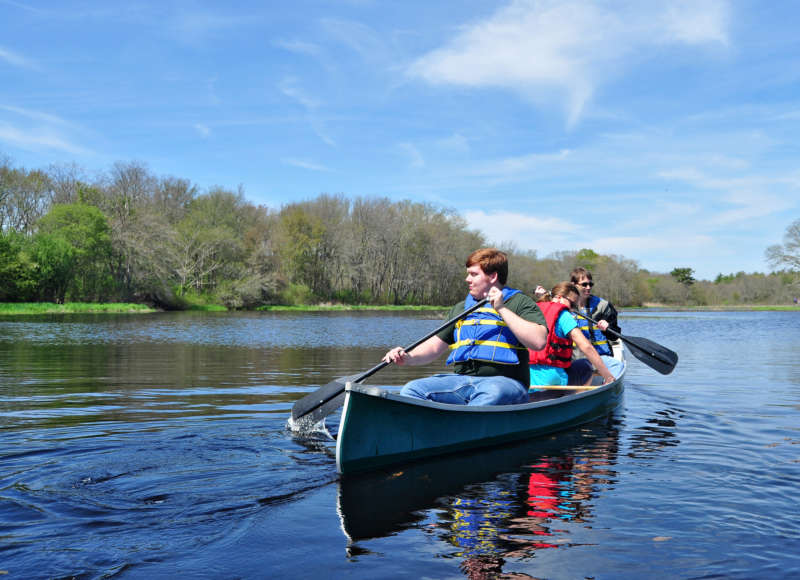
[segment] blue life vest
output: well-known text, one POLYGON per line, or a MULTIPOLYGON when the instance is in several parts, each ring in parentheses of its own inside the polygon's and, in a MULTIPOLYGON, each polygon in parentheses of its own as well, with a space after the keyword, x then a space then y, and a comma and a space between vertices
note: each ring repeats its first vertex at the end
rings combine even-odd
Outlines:
MULTIPOLYGON (((447 364, 460 363, 472 360, 503 364, 515 365, 520 363, 519 352, 527 354, 527 350, 510 330, 497 311, 488 305, 480 308, 455 324, 454 335, 454 343, 449 347, 451 351, 447 359, 447 364)), ((505 287, 502 291, 504 302, 521 291, 505 287)), ((465 300, 465 310, 474 305, 477 301, 469 294, 465 300)))
MULTIPOLYGON (((578 327, 589 340, 599 354, 611 356, 612 352, 608 340, 602 331, 599 330, 595 324, 580 316, 576 316, 578 327)), ((591 294, 586 308, 577 307, 575 311, 579 314, 585 314, 593 318, 595 314, 607 301, 601 299, 591 294)))

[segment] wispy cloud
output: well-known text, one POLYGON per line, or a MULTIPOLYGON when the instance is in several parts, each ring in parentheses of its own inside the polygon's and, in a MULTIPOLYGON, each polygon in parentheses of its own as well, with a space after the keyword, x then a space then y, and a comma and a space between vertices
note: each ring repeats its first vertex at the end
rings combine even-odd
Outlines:
POLYGON ((398 147, 409 160, 409 165, 414 168, 420 168, 425 166, 425 160, 422 154, 416 146, 411 143, 405 142, 398 144, 398 147))
POLYGON ((470 148, 469 139, 459 133, 455 133, 447 137, 437 140, 436 145, 443 150, 461 154, 469 152, 470 148))
POLYGON ((61 135, 56 132, 46 129, 27 129, 23 130, 0 121, 0 142, 4 142, 11 146, 30 151, 37 151, 43 149, 52 149, 63 152, 76 155, 83 155, 90 154, 90 151, 78 145, 71 142, 61 135))
POLYGON ((736 177, 710 175, 696 168, 685 168, 661 172, 660 176, 667 179, 685 182, 696 192, 711 192, 717 201, 706 210, 705 221, 706 227, 722 227, 737 223, 751 222, 755 219, 777 213, 795 207, 796 199, 800 198, 800 189, 795 177, 764 176, 755 174, 736 177), (786 196, 787 191, 794 194, 786 196))
POLYGON ((294 77, 286 77, 279 82, 278 87, 283 94, 299 104, 307 110, 307 120, 313 132, 322 141, 329 146, 336 147, 336 142, 330 135, 324 122, 317 114, 317 109, 322 106, 322 102, 311 96, 301 87, 298 79, 294 77))
POLYGON ((34 70, 40 70, 38 63, 31 59, 0 46, 0 61, 4 61, 9 65, 20 68, 34 70))
POLYGON ((295 158, 284 158, 280 161, 287 165, 309 170, 314 171, 323 172, 327 172, 331 170, 323 165, 308 160, 295 158))
POLYGON ((727 1, 721 0, 664 2, 656 6, 646 3, 630 3, 614 7, 586 0, 515 0, 489 18, 469 25, 442 47, 419 58, 407 69, 410 75, 434 84, 500 88, 514 91, 533 101, 543 103, 566 103, 567 124, 575 125, 598 87, 644 56, 643 51, 669 43, 696 45, 711 43, 727 44, 727 1))
POLYGON ((285 77, 279 82, 278 87, 281 92, 286 96, 297 102, 305 108, 311 110, 317 109, 320 105, 321 102, 307 94, 299 85, 299 80, 295 77, 285 77))
POLYGON ((566 249, 565 243, 575 236, 585 226, 557 217, 542 217, 503 210, 473 210, 462 213, 470 228, 479 229, 493 243, 499 244, 504 242, 513 241, 524 249, 534 249, 545 254, 561 249, 566 249))
POLYGON ((322 50, 318 44, 299 40, 292 40, 281 39, 274 41, 274 45, 280 48, 293 53, 298 54, 315 57, 321 54, 322 50))
POLYGON ((201 43, 221 32, 235 28, 249 22, 245 17, 238 14, 234 16, 216 11, 208 10, 194 3, 190 3, 185 7, 177 8, 165 21, 165 25, 172 36, 182 42, 189 44, 196 44, 201 43))
POLYGON ((200 136, 204 138, 209 137, 211 133, 211 129, 207 125, 200 123, 196 123, 193 127, 200 136))
POLYGON ((50 149, 77 155, 91 154, 92 152, 77 143, 68 134, 83 131, 79 126, 56 115, 30 109, 0 104, 0 113, 5 112, 8 120, 0 119, 0 141, 4 142, 11 146, 30 151, 38 151, 44 149, 50 149))
POLYGON ((328 35, 340 43, 348 47, 359 55, 363 60, 372 62, 385 60, 387 51, 385 42, 374 29, 360 22, 343 19, 326 18, 321 20, 321 25, 328 35))
POLYGON ((539 169, 543 167, 551 168, 553 164, 566 160, 570 157, 572 151, 565 149, 552 153, 535 153, 481 162, 467 169, 466 173, 472 176, 488 178, 492 180, 507 181, 523 178, 530 178, 539 169))
POLYGON ((730 11, 726 0, 674 0, 663 5, 661 18, 664 34, 667 40, 689 44, 703 44, 711 42, 727 45, 729 41, 727 31, 729 24, 730 11))

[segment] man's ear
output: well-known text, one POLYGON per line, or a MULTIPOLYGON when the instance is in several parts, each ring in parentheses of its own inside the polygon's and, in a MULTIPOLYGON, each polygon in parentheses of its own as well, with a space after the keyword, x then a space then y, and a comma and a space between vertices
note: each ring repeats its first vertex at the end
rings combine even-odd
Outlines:
POLYGON ((491 284, 497 284, 498 280, 498 272, 492 272, 489 276, 489 280, 491 284))

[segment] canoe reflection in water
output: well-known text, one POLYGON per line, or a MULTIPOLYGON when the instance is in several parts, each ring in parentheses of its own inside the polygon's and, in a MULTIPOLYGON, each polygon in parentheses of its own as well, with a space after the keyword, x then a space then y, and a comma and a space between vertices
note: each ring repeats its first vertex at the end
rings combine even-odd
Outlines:
POLYGON ((361 553, 360 541, 391 535, 414 526, 436 534, 455 549, 443 556, 463 558, 462 569, 468 577, 477 578, 500 572, 505 558, 523 558, 538 550, 572 545, 567 536, 570 532, 565 526, 591 521, 592 497, 616 481, 615 465, 618 445, 616 414, 578 428, 540 439, 473 452, 440 457, 404 465, 391 470, 342 477, 339 484, 339 512, 343 529, 348 539, 348 552, 353 555, 361 553))

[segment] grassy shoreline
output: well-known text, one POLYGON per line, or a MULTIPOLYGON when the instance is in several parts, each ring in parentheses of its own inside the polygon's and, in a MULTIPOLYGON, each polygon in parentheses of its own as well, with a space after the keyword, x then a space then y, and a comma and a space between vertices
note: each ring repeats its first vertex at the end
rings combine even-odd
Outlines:
MULTIPOLYGON (((158 310, 147 305, 132 303, 0 303, 0 315, 64 314, 73 313, 147 313, 158 312, 158 310)), ((439 312, 447 311, 450 307, 425 305, 421 306, 374 305, 319 304, 298 306, 276 305, 260 307, 256 311, 267 312, 330 312, 363 311, 414 312, 425 311, 439 312)), ((648 304, 640 307, 624 307, 619 310, 647 311, 800 311, 800 305, 729 305, 683 306, 656 304, 648 304)), ((216 311, 228 311, 223 305, 209 305, 202 307, 193 307, 189 310, 216 311)))
POLYGON ((39 303, 0 303, 0 315, 58 314, 65 313, 143 313, 156 312, 157 310, 144 304, 128 303, 84 303, 80 302, 60 304, 54 303, 43 302, 39 303))

